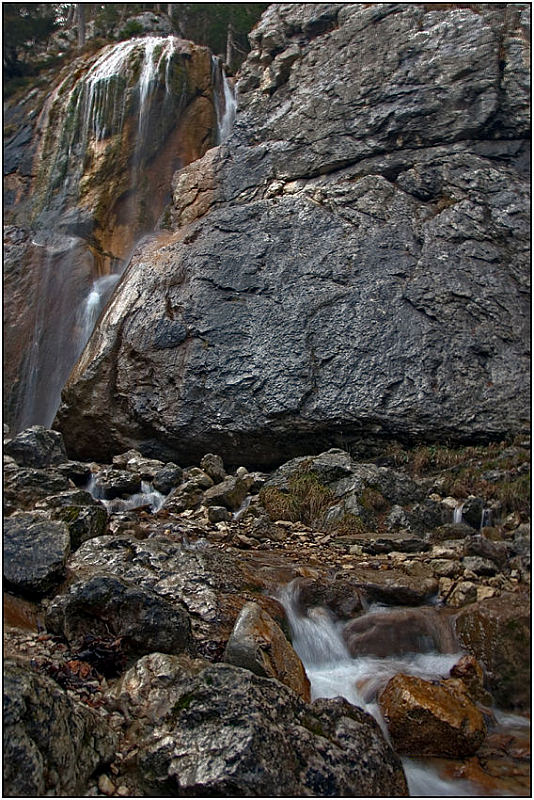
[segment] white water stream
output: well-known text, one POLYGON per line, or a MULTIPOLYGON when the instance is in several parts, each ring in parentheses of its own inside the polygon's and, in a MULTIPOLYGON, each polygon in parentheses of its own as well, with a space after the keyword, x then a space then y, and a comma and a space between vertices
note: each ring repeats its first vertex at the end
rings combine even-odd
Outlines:
MULTIPOLYGON (((17 413, 11 427, 17 431, 34 424, 51 425, 60 403, 61 390, 88 340, 126 262, 123 254, 105 253, 103 268, 96 263, 90 245, 93 220, 79 197, 87 190, 84 171, 88 160, 98 164, 107 148, 127 145, 121 140, 129 117, 135 133, 128 162, 127 188, 120 211, 123 226, 126 245, 133 244, 152 226, 152 217, 140 214, 135 203, 148 202, 152 216, 156 220, 161 210, 145 185, 149 179, 143 165, 154 156, 154 123, 168 105, 169 119, 177 121, 184 98, 173 89, 173 66, 181 55, 179 40, 173 36, 146 36, 107 45, 75 79, 70 74, 51 92, 40 116, 38 126, 41 152, 39 181, 43 188, 40 210, 32 243, 35 249, 32 258, 36 286, 32 322, 21 370, 20 391, 17 413), (113 270, 114 274, 96 278, 96 274, 113 270)), ((235 96, 217 58, 217 71, 213 70, 213 89, 217 118, 217 138, 222 142, 229 135, 235 114, 235 96)))
POLYGON ((231 134, 236 114, 237 104, 237 100, 235 87, 226 75, 219 58, 212 56, 212 69, 213 83, 216 90, 215 97, 215 107, 217 120, 218 136, 218 144, 225 142, 231 134))
MULTIPOLYGON (((443 654, 435 651, 380 658, 371 656, 351 657, 342 635, 344 624, 335 620, 328 610, 320 607, 308 609, 304 612, 299 608, 299 592, 298 583, 294 581, 281 590, 277 598, 284 606, 291 630, 293 646, 302 660, 311 684, 312 699, 343 696, 350 702, 371 714, 377 720, 389 742, 388 730, 377 703, 377 694, 394 675, 400 672, 430 680, 448 676, 450 670, 462 656, 461 652, 443 654)), ((443 796, 464 797, 479 795, 478 788, 466 780, 448 780, 441 777, 434 769, 422 759, 402 758, 403 764, 411 796, 439 797, 443 796)), ((387 607, 370 607, 367 613, 388 612, 387 607)))

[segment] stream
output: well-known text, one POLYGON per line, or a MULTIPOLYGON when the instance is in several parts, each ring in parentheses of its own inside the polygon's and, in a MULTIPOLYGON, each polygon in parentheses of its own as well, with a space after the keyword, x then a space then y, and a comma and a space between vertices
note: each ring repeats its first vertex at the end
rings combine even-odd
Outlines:
MULTIPOLYGON (((420 637, 421 652, 401 652, 410 646, 412 639, 407 639, 406 648, 399 647, 399 637, 393 637, 390 643, 397 653, 383 657, 368 655, 351 657, 343 636, 346 623, 335 619, 329 610, 321 607, 299 608, 299 581, 293 581, 280 590, 277 598, 284 607, 290 627, 293 646, 303 663, 310 681, 312 700, 340 696, 369 713, 376 719, 387 739, 391 741, 377 699, 379 693, 394 675, 401 673, 417 676, 426 680, 445 678, 464 653, 457 646, 454 652, 439 652, 434 642, 443 639, 439 632, 431 643, 428 637, 420 637)), ((488 791, 471 781, 448 777, 445 773, 447 764, 435 764, 440 759, 414 758, 403 757, 402 761, 411 797, 455 797, 488 796, 488 791)), ((427 620, 434 613, 436 626, 441 627, 438 611, 432 608, 406 609, 372 604, 358 620, 372 622, 371 617, 397 614, 400 620, 403 613, 409 621, 420 612, 427 620)), ((521 717, 495 711, 496 727, 491 730, 505 732, 510 728, 528 728, 528 721, 521 717)), ((516 796, 514 791, 500 793, 491 796, 516 796)))

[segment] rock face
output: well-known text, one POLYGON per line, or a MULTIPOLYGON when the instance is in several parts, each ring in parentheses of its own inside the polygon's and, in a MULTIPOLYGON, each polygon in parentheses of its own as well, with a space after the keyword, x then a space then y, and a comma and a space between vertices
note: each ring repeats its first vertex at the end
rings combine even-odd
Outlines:
POLYGON ((224 664, 211 665, 197 674, 154 663, 160 656, 156 654, 139 662, 121 681, 125 702, 135 702, 138 682, 146 684, 146 667, 151 667, 152 683, 162 668, 170 675, 159 692, 146 691, 156 712, 146 713, 145 718, 158 720, 145 733, 136 766, 141 784, 147 794, 181 796, 276 796, 282 793, 289 796, 407 796, 406 784, 400 761, 390 748, 373 718, 340 698, 306 704, 293 692, 276 681, 258 677, 247 670, 224 664))
POLYGON ((184 223, 161 248, 139 252, 67 385, 56 422, 72 455, 101 458, 132 445, 159 458, 190 461, 213 449, 228 463, 270 464, 366 436, 470 440, 524 430, 529 406, 528 318, 529 220, 527 152, 528 120, 528 6, 520 5, 467 7, 388 4, 272 5, 252 34, 253 46, 238 85, 239 105, 233 138, 175 179, 177 219, 184 223), (173 331, 161 346, 161 330, 173 331))
POLYGON ((6 367, 4 375, 6 417, 16 430, 37 422, 51 425, 63 385, 138 238, 156 228, 167 204, 173 172, 204 154, 218 140, 214 93, 214 68, 210 51, 160 29, 152 34, 117 42, 70 60, 64 69, 51 75, 45 89, 37 87, 16 105, 10 100, 6 136, 8 155, 5 163, 8 230, 6 235, 5 306, 5 337, 6 367))
POLYGON ((51 679, 39 675, 21 665, 9 661, 5 664, 3 685, 4 695, 4 791, 7 796, 76 796, 82 794, 87 779, 96 769, 112 760, 116 745, 116 738, 95 711, 75 701, 51 679))

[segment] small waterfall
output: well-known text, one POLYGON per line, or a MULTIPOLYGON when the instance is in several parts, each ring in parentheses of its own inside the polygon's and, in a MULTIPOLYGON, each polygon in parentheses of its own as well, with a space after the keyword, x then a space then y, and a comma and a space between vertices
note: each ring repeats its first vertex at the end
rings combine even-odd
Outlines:
MULTIPOLYGON (((284 607, 290 627, 293 645, 302 661, 311 684, 312 700, 322 697, 329 698, 341 696, 374 716, 389 742, 388 730, 377 703, 377 696, 380 691, 395 674, 402 673, 417 676, 429 680, 448 676, 450 670, 461 656, 461 652, 445 653, 433 651, 380 658, 371 656, 351 657, 343 637, 344 624, 335 620, 328 610, 320 607, 303 610, 299 607, 299 590, 298 579, 279 590, 277 598, 284 607)), ((473 796, 478 793, 473 784, 462 780, 444 779, 423 759, 402 758, 411 796, 473 796)), ((397 613, 399 609, 372 606, 360 619, 378 613, 397 613)))
MULTIPOLYGON (((171 94, 178 42, 175 37, 148 36, 111 44, 102 49, 83 72, 69 74, 51 93, 40 116, 38 128, 42 135, 36 159, 35 226, 28 268, 34 271, 36 290, 31 309, 33 331, 22 363, 17 415, 10 423, 14 431, 34 424, 51 425, 60 403, 61 390, 88 339, 117 279, 116 273, 95 279, 95 273, 122 272, 129 251, 139 237, 151 229, 162 210, 155 201, 142 166, 159 145, 150 121, 157 106, 159 137, 165 137, 159 118, 171 94), (114 244, 100 255, 101 264, 95 262, 93 214, 99 203, 101 186, 114 181, 121 187, 120 225, 115 224, 109 234, 114 244), (99 175, 112 150, 132 153, 119 174, 116 160, 109 160, 109 174, 99 175)), ((165 124, 171 130, 176 123, 184 98, 174 96, 165 124)))
POLYGON ((82 306, 81 317, 79 347, 80 354, 87 343, 103 308, 111 294, 120 277, 119 275, 114 274, 101 277, 94 282, 82 306))
POLYGON ((463 503, 462 503, 455 508, 453 512, 453 523, 458 524, 462 523, 463 519, 462 511, 463 509, 463 503))
POLYGON ((126 498, 105 499, 104 493, 96 483, 94 475, 89 480, 85 489, 96 499, 103 503, 110 513, 115 513, 128 511, 147 506, 152 513, 156 513, 163 506, 166 496, 155 489, 150 482, 144 481, 141 482, 141 492, 136 493, 126 498))
POLYGON ((490 527, 492 524, 492 512, 490 508, 485 508, 482 510, 480 530, 485 527, 490 527))
POLYGON ((212 78, 216 92, 215 103, 218 133, 218 144, 222 143, 228 139, 232 131, 236 113, 237 106, 236 91, 234 86, 226 75, 219 58, 212 56, 212 78))

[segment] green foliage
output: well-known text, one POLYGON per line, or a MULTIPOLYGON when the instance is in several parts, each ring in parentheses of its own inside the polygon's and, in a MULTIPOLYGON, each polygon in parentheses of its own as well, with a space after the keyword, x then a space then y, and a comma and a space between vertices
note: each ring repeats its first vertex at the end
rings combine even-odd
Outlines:
POLYGON ((328 507, 336 502, 336 497, 327 487, 320 483, 314 474, 308 472, 294 475, 288 480, 288 491, 284 492, 275 487, 264 487, 260 492, 260 500, 270 517, 275 520, 299 521, 307 525, 317 524, 328 507))
POLYGON ((130 19, 122 29, 120 36, 121 39, 128 39, 138 35, 143 32, 143 26, 136 20, 130 19))
POLYGON ((178 3, 173 5, 172 20, 180 35, 197 43, 208 46, 214 53, 224 57, 226 53, 228 30, 230 25, 234 47, 232 55, 232 63, 228 65, 232 70, 237 69, 249 50, 248 39, 248 34, 259 19, 264 10, 268 7, 268 3, 178 3))
POLYGON ((44 3, 3 3, 3 53, 4 75, 5 79, 34 73, 34 68, 24 60, 29 53, 33 54, 36 46, 45 42, 58 25, 56 18, 56 4, 44 3))

